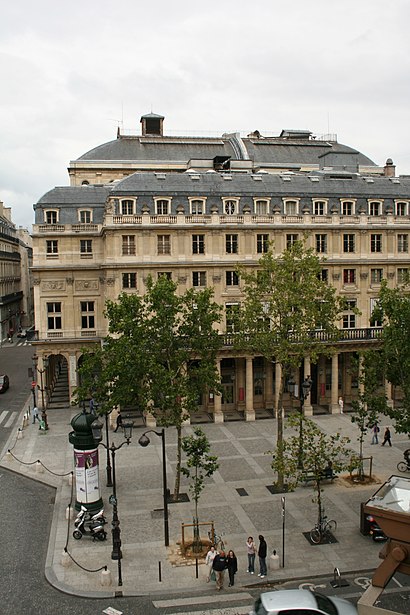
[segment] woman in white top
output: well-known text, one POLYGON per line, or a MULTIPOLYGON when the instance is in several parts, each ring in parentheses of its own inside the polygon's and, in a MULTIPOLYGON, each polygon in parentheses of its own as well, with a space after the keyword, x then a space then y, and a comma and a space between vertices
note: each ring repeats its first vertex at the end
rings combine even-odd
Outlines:
POLYGON ((248 559, 248 567, 247 572, 251 574, 254 574, 254 568, 256 549, 255 544, 253 540, 253 537, 249 536, 246 543, 248 559))
POLYGON ((207 576, 206 581, 209 582, 211 577, 212 571, 213 561, 215 557, 217 554, 217 552, 214 546, 211 546, 210 549, 207 554, 205 559, 205 563, 208 567, 208 572, 207 576))

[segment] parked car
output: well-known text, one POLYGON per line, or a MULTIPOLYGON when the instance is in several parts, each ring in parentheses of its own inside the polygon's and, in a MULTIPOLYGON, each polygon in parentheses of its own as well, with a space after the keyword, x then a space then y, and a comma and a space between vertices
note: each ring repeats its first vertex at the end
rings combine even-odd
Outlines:
POLYGON ((9 379, 7 375, 0 375, 0 393, 4 393, 9 387, 9 379))
POLYGON ((326 596, 317 592, 306 590, 290 590, 284 590, 264 592, 255 600, 254 610, 248 615, 296 615, 300 612, 300 615, 357 615, 357 608, 351 603, 338 597, 326 596))

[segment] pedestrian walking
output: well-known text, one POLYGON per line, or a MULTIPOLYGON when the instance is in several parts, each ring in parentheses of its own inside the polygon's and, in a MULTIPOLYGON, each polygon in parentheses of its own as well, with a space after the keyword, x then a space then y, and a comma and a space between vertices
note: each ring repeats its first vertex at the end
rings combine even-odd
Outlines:
POLYGON ((340 410, 340 413, 343 414, 344 406, 344 402, 342 396, 340 396, 338 402, 340 410))
POLYGON ((246 543, 248 559, 248 567, 247 572, 251 574, 254 574, 254 566, 255 562, 256 550, 255 544, 251 535, 247 540, 246 543))
POLYGON ((265 540, 263 535, 259 535, 258 558, 259 556, 259 567, 260 571, 258 575, 259 577, 264 578, 267 574, 266 558, 267 556, 267 544, 265 540))
POLYGON ((380 429, 377 422, 376 421, 372 427, 372 438, 371 445, 376 444, 378 444, 378 434, 380 431, 380 429))
POLYGON ((392 446, 391 439, 391 433, 389 427, 386 427, 384 434, 384 437, 382 445, 383 446, 388 442, 390 447, 392 446))
POLYGON ((227 559, 224 551, 222 551, 216 555, 213 561, 213 569, 216 575, 216 589, 221 590, 223 589, 224 579, 225 570, 227 569, 227 559))
POLYGON ((212 567, 214 559, 217 554, 217 552, 214 546, 211 546, 205 557, 205 563, 208 568, 208 572, 207 574, 206 581, 209 582, 211 580, 215 581, 216 579, 215 574, 212 567))
POLYGON ((121 411, 119 410, 117 415, 116 422, 116 427, 114 430, 115 434, 119 428, 122 427, 122 418, 121 411))
POLYGON ((233 550, 228 551, 227 564, 229 579, 229 585, 230 587, 234 586, 234 578, 238 568, 237 565, 237 558, 233 550))
POLYGON ((39 414, 39 412, 37 406, 34 406, 32 410, 32 424, 35 424, 36 420, 40 421, 39 414))

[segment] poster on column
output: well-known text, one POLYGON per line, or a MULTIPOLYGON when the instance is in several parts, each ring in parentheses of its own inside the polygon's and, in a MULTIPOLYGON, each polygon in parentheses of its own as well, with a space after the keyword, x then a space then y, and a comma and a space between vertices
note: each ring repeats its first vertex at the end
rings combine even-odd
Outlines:
POLYGON ((85 503, 91 503, 100 499, 99 480, 98 449, 80 450, 74 449, 75 470, 76 482, 76 497, 78 502, 85 503))

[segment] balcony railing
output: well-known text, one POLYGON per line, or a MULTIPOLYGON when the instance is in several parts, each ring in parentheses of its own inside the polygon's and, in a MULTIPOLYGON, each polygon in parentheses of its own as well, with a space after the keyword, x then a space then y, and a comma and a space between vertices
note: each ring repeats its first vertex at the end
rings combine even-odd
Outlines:
MULTIPOLYGON (((339 329, 336 335, 331 335, 322 330, 317 330, 310 332, 310 339, 328 344, 336 343, 357 342, 367 342, 380 340, 382 332, 382 327, 373 327, 369 328, 339 329)), ((235 336, 234 332, 229 334, 224 334, 224 345, 232 347, 235 342, 235 336)), ((290 332, 288 337, 289 341, 298 343, 298 336, 290 332)))

